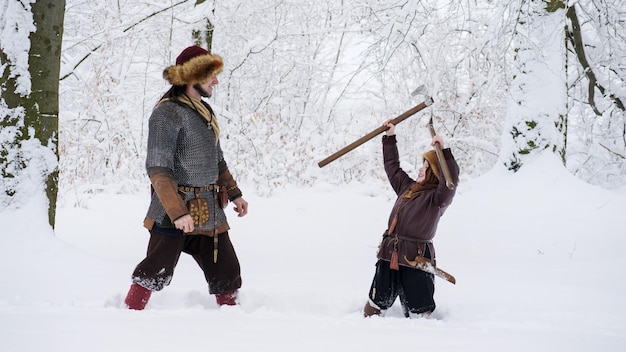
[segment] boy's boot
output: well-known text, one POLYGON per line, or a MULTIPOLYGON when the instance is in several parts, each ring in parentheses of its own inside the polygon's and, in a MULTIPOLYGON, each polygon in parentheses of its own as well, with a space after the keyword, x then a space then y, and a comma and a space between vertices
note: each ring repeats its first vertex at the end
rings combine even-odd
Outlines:
POLYGON ((381 310, 374 306, 368 301, 364 307, 363 311, 364 317, 369 317, 373 315, 381 315, 381 310))

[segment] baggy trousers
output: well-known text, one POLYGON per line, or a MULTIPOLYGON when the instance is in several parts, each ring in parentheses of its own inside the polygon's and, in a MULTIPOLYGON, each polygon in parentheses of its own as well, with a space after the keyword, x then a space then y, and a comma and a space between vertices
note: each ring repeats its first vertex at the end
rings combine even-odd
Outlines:
POLYGON ((399 270, 391 270, 389 261, 377 260, 376 269, 370 290, 369 295, 370 300, 382 310, 390 308, 398 296, 403 309, 404 315, 408 317, 410 313, 418 314, 432 312, 436 307, 434 299, 434 275, 420 270, 400 265, 399 270))
POLYGON ((132 274, 132 282, 154 291, 159 291, 170 283, 181 253, 183 252, 191 255, 201 268, 208 284, 210 294, 218 294, 240 288, 242 283, 240 272, 240 267, 238 259, 227 232, 219 234, 217 263, 214 263, 214 246, 213 237, 202 235, 167 235, 151 230, 146 258, 139 263, 132 274))

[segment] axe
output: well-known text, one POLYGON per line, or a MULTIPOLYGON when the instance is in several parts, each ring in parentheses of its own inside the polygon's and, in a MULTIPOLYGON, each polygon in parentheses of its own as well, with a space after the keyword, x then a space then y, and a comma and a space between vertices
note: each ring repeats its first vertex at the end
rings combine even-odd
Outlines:
MULTIPOLYGON (((442 172, 443 172, 447 188, 453 190, 455 186, 450 175, 450 173, 447 162, 445 160, 442 149, 441 145, 437 142, 434 146, 437 158, 441 166, 442 172)), ((434 129, 433 122, 433 115, 431 110, 430 118, 428 124, 429 132, 430 130, 431 137, 435 137, 437 134, 434 129)), ((423 85, 411 93, 412 97, 419 94, 424 94, 425 89, 423 85)))
MULTIPOLYGON (((455 186, 451 178, 449 169, 446 161, 440 144, 437 141, 434 146, 437 158, 441 166, 442 172, 443 172, 447 188, 453 190, 455 186)), ((430 118, 428 125, 429 130, 432 137, 436 136, 435 129, 434 131, 432 112, 430 118)))
MULTIPOLYGON (((318 163, 319 168, 323 167, 349 152, 383 132, 387 131, 390 128, 386 126, 380 126, 374 130, 326 158, 318 163)), ((390 121, 392 124, 396 125, 411 116, 431 105, 434 102, 431 96, 425 96, 425 101, 408 110, 390 121)), ((420 94, 424 94, 425 86, 421 85, 416 90, 412 92, 411 97, 420 94)))

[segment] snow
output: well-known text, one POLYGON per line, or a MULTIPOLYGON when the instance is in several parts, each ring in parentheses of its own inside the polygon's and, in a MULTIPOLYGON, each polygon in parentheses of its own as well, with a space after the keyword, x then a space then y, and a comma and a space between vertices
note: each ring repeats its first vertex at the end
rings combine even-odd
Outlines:
MULTIPOLYGON (((3 240, 0 250, 0 352, 45 351, 251 351, 372 351, 417 349, 431 351, 623 351, 626 340, 626 268, 623 212, 626 207, 626 188, 609 191, 580 181, 563 168, 554 155, 547 153, 527 162, 515 175, 499 167, 459 185, 457 197, 441 221, 435 243, 440 267, 456 276, 456 286, 437 278, 436 291, 437 311, 429 318, 405 319, 397 304, 383 317, 363 318, 361 313, 374 270, 376 249, 395 197, 389 187, 382 187, 376 178, 346 184, 328 185, 311 178, 312 187, 289 186, 269 192, 262 181, 241 185, 250 206, 250 215, 239 219, 230 212, 231 236, 242 264, 243 283, 239 306, 219 308, 208 292, 201 272, 191 258, 183 254, 171 285, 153 296, 144 312, 126 310, 122 302, 130 284, 130 273, 144 255, 149 234, 141 225, 148 203, 148 185, 144 194, 123 193, 135 179, 105 187, 77 184, 60 189, 56 231, 49 229, 45 196, 36 192, 31 199, 20 198, 0 210, 3 240), (82 187, 96 193, 82 193, 82 187)), ((28 37, 34 29, 29 5, 34 1, 4 1, 0 15, 1 48, 9 60, 19 93, 30 92, 30 76, 27 69, 28 37)), ((66 27, 66 47, 80 47, 81 51, 64 51, 65 67, 73 67, 91 46, 83 43, 92 33, 77 18, 101 32, 99 22, 81 10, 66 27)), ((34 190, 41 186, 41 178, 51 166, 50 155, 32 140, 21 149, 36 161, 24 171, 21 187, 34 190)), ((66 98, 62 109, 77 120, 82 108, 94 115, 99 109, 116 118, 133 109, 122 103, 112 111, 92 102, 94 94, 88 93, 89 104, 66 98)), ((298 179, 268 152, 259 153, 272 164, 271 179, 298 179)), ((259 32, 256 37, 244 37, 250 47, 257 47, 267 39, 259 32)), ((155 56, 147 62, 162 71, 161 51, 154 48, 155 56)), ((79 80, 107 87, 98 76, 86 75, 79 80)), ((102 68, 102 57, 126 57, 103 50, 95 64, 102 68)), ((102 99, 117 101, 122 90, 118 87, 102 99)), ((140 85, 127 78, 128 87, 141 86, 153 79, 148 73, 140 85)), ((333 167, 350 170, 347 159, 336 161, 333 167)), ((328 175, 330 171, 310 165, 311 173, 328 175)), ((124 78, 116 62, 113 76, 115 81, 124 78)), ((129 159, 119 170, 130 169, 136 159, 129 159)), ((108 24, 105 33, 117 37, 118 32, 108 24)), ((188 21, 194 21, 200 12, 188 12, 188 21)), ((101 36, 93 35, 95 42, 105 41, 101 36)), ((4 135, 15 131, 3 126, 4 135)), ((125 23, 135 23, 135 18, 125 18, 125 23)), ((80 92, 91 90, 77 84, 80 92)), ((373 158, 364 165, 381 161, 373 158)), ((96 155, 117 154, 100 151, 96 155)), ((295 78, 283 84, 290 87, 295 78)))
POLYGON ((239 306, 219 308, 208 292, 201 272, 190 257, 183 254, 171 285, 154 294, 145 311, 126 310, 122 302, 130 283, 130 272, 143 257, 149 234, 141 226, 148 202, 147 186, 145 194, 117 194, 112 188, 79 199, 68 190, 61 190, 55 234, 46 226, 46 200, 35 197, 21 210, 7 209, 0 213, 4 239, 0 251, 0 351, 205 351, 371 351, 416 349, 434 351, 623 351, 626 340, 626 273, 624 219, 626 189, 610 191, 582 183, 560 166, 557 158, 547 153, 527 164, 515 175, 497 167, 483 176, 460 184, 455 200, 442 219, 435 240, 439 266, 457 277, 457 285, 436 279, 436 311, 430 318, 404 319, 397 302, 384 317, 363 318, 361 313, 374 270, 376 248, 395 197, 390 187, 381 188, 376 181, 338 185, 316 184, 312 187, 288 187, 263 197, 258 185, 241 185, 251 213, 239 219, 229 210, 231 236, 242 265, 243 284, 239 306))
MULTIPOLYGON (((12 73, 9 77, 13 78, 17 76, 16 83, 15 92, 21 94, 28 94, 31 90, 31 85, 30 74, 28 70, 28 54, 30 47, 30 42, 28 39, 31 33, 35 31, 35 26, 33 22, 33 17, 31 9, 31 3, 36 2, 32 0, 18 2, 10 1, 0 3, 0 8, 4 9, 0 17, 0 37, 3 39, 0 42, 0 48, 7 57, 9 63, 13 66, 11 69, 12 73)), ((0 67, 4 72, 4 67, 7 63, 1 62, 0 67)))

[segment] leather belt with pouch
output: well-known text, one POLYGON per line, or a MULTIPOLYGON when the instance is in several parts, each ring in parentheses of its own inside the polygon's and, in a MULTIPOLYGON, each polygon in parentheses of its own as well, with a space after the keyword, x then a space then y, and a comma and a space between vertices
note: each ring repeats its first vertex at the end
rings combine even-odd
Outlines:
POLYGON ((187 202, 187 207, 196 227, 199 227, 206 223, 210 220, 210 216, 208 200, 199 196, 199 193, 203 191, 219 191, 219 186, 213 184, 206 186, 200 187, 178 186, 179 191, 186 192, 193 192, 195 197, 187 202))

